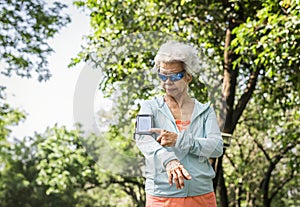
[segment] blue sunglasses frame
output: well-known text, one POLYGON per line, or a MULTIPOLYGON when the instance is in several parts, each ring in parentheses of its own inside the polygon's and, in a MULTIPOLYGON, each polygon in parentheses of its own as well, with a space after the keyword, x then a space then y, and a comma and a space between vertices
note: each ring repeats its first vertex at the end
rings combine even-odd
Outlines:
POLYGON ((165 75, 158 72, 158 77, 164 82, 168 81, 166 80, 169 79, 173 82, 179 81, 180 80, 184 77, 185 73, 185 71, 183 71, 181 72, 168 75, 165 75))

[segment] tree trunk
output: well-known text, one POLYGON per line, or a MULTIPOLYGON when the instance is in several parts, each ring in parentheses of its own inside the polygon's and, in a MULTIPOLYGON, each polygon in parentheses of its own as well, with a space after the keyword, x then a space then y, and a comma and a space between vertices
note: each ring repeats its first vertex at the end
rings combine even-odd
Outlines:
MULTIPOLYGON (((232 62, 231 53, 229 47, 231 40, 231 30, 227 28, 225 41, 224 62, 224 72, 223 79, 222 96, 223 102, 222 100, 223 105, 221 107, 221 113, 220 117, 225 117, 225 120, 219 120, 219 125, 224 127, 223 132, 228 133, 232 133, 234 128, 232 120, 233 109, 235 92, 236 80, 237 74, 237 70, 232 70, 231 60, 232 62)), ((215 170, 217 175, 214 181, 214 187, 219 188, 218 193, 219 191, 220 202, 222 207, 228 207, 228 196, 223 171, 223 167, 222 163, 223 155, 217 160, 215 170)), ((224 152, 225 154, 225 147, 224 152)))
POLYGON ((228 201, 227 188, 225 184, 224 174, 223 169, 222 161, 223 155, 219 158, 218 165, 219 176, 218 179, 218 183, 217 183, 220 201, 221 207, 228 207, 228 201))
MULTIPOLYGON (((226 117, 219 120, 219 125, 224 127, 222 131, 225 133, 233 134, 239 119, 241 116, 244 110, 252 95, 256 85, 259 73, 259 69, 254 70, 250 72, 247 86, 240 98, 239 98, 235 107, 235 93, 237 85, 237 78, 239 73, 238 68, 233 69, 232 63, 237 57, 232 52, 229 48, 232 37, 231 30, 229 27, 226 31, 225 45, 224 58, 224 71, 223 80, 222 97, 222 101, 221 112, 220 117, 226 117)), ((228 200, 227 189, 225 183, 223 172, 222 160, 223 156, 218 159, 216 169, 217 175, 213 185, 216 187, 220 187, 220 192, 221 206, 223 207, 228 206, 228 200), (220 178, 220 184, 218 182, 220 178), (220 172, 217 171, 220 170, 220 172)))

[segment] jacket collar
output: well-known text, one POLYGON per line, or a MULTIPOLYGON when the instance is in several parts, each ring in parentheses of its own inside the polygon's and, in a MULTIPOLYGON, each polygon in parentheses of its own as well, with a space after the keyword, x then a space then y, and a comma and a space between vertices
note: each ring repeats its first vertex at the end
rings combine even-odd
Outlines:
POLYGON ((175 120, 170 110, 166 104, 165 104, 163 96, 159 96, 161 97, 155 97, 158 107, 158 110, 163 114, 170 120, 175 122, 175 120))
MULTIPOLYGON (((194 111, 193 112, 191 121, 196 118, 196 117, 200 115, 210 107, 211 102, 208 102, 204 104, 199 102, 198 100, 194 99, 195 101, 194 111)), ((165 104, 163 96, 159 96, 161 97, 155 97, 157 103, 160 110, 160 111, 164 112, 164 113, 168 118, 173 119, 170 116, 170 114, 165 112, 165 110, 163 108, 165 104)))
POLYGON ((195 119, 195 118, 199 116, 210 107, 211 103, 210 101, 205 103, 206 104, 201 103, 195 99, 195 104, 193 113, 192 118, 192 120, 191 121, 195 119))
POLYGON ((163 96, 158 96, 160 97, 155 97, 156 101, 157 101, 158 107, 162 108, 164 105, 165 104, 163 96))

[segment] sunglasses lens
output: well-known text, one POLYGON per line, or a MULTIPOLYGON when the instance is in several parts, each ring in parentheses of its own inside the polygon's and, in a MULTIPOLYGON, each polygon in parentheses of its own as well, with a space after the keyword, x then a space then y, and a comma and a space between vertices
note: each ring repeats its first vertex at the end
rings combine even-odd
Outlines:
POLYGON ((164 75, 160 74, 158 74, 159 78, 164 82, 166 81, 168 77, 164 75))
POLYGON ((158 73, 159 78, 164 82, 166 82, 169 77, 172 82, 180 80, 184 77, 184 72, 179 72, 181 73, 178 73, 170 75, 165 75, 158 73))
POLYGON ((183 78, 184 76, 184 74, 182 73, 178 73, 176 74, 175 74, 170 77, 171 81, 177 81, 183 78))

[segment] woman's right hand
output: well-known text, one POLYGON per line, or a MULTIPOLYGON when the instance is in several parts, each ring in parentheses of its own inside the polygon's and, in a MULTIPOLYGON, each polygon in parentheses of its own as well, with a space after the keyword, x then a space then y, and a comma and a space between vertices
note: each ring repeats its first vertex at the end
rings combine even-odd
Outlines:
POLYGON ((178 134, 173 132, 168 131, 163 129, 156 128, 152 128, 151 127, 150 132, 153 132, 159 134, 159 135, 156 140, 158 142, 162 145, 160 146, 171 147, 175 146, 178 136, 178 134))
POLYGON ((173 184, 173 179, 177 189, 182 189, 184 186, 184 179, 189 180, 193 179, 189 173, 179 161, 180 160, 172 160, 167 164, 166 169, 170 186, 173 184))

